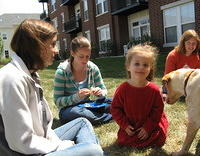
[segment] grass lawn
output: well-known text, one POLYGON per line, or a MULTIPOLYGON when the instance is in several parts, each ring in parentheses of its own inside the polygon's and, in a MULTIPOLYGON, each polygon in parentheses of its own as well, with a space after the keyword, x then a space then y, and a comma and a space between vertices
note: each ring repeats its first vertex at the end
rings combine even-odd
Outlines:
MULTIPOLYGON (((170 155, 171 152, 176 151, 180 149, 183 143, 185 137, 187 120, 186 108, 185 104, 181 102, 177 102, 176 104, 172 106, 165 103, 165 111, 167 116, 170 123, 167 140, 165 145, 160 149, 154 148, 156 149, 149 149, 139 150, 132 148, 124 147, 120 147, 116 145, 115 141, 117 137, 118 125, 114 121, 100 126, 94 127, 96 133, 100 140, 101 145, 106 152, 111 156, 165 156, 170 155)), ((108 96, 112 96, 117 86, 121 83, 126 80, 126 75, 124 67, 124 57, 118 57, 114 58, 102 58, 91 60, 96 63, 99 67, 101 71, 105 83, 108 90, 108 96)), ((52 89, 53 85, 53 81, 54 75, 58 62, 55 62, 53 65, 44 70, 39 72, 42 81, 42 85, 44 89, 44 94, 50 105, 50 107, 53 113, 54 118, 54 122, 53 127, 55 128, 59 126, 58 117, 58 112, 52 98, 53 94, 53 90, 52 89)), ((167 56, 163 54, 158 57, 157 66, 157 70, 155 79, 155 83, 159 85, 161 84, 161 77, 163 76, 165 57, 167 56)), ((200 152, 195 148, 200 146, 200 142, 197 141, 200 139, 199 133, 193 143, 190 149, 191 155, 200 155, 200 152)))

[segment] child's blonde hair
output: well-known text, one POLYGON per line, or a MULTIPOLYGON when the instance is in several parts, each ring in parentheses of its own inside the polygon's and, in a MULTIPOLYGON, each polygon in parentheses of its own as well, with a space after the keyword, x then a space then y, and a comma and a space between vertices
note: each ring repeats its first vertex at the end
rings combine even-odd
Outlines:
POLYGON ((154 77, 155 67, 156 62, 157 54, 158 51, 156 47, 149 45, 151 44, 143 43, 145 44, 140 44, 133 46, 129 49, 127 54, 126 56, 125 63, 125 67, 127 71, 127 74, 128 78, 131 78, 131 74, 130 73, 127 69, 127 68, 130 64, 132 59, 136 54, 141 53, 142 53, 152 58, 152 63, 151 67, 150 72, 146 79, 149 81, 152 81, 154 77))

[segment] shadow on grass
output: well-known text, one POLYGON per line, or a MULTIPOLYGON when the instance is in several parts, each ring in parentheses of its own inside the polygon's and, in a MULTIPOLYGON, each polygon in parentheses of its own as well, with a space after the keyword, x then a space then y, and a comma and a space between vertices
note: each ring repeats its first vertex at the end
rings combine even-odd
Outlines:
POLYGON ((200 156, 200 140, 199 140, 196 146, 195 156, 200 156))
POLYGON ((103 150, 107 153, 108 153, 109 156, 115 156, 117 155, 122 156, 126 156, 135 154, 143 156, 143 155, 148 156, 169 156, 171 155, 167 153, 164 149, 160 148, 147 148, 139 149, 132 147, 119 146, 116 142, 114 143, 109 146, 103 148, 103 150), (146 152, 149 151, 151 152, 146 152), (147 154, 148 153, 150 154, 147 154))
POLYGON ((146 156, 169 156, 171 155, 167 153, 164 149, 160 148, 152 148, 151 152, 149 152, 151 153, 146 156))
POLYGON ((53 122, 52 129, 56 129, 56 128, 61 126, 62 125, 59 119, 55 118, 54 117, 53 122))

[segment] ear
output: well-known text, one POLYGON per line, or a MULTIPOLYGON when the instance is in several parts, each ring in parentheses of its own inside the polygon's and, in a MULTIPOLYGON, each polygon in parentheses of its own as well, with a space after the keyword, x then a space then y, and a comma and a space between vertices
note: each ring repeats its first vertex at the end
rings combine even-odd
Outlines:
POLYGON ((125 65, 126 70, 129 71, 130 71, 130 65, 125 65))
POLYGON ((70 51, 70 55, 74 57, 74 53, 71 49, 70 51))
POLYGON ((163 85, 168 84, 171 80, 170 74, 165 75, 162 79, 162 83, 163 85))

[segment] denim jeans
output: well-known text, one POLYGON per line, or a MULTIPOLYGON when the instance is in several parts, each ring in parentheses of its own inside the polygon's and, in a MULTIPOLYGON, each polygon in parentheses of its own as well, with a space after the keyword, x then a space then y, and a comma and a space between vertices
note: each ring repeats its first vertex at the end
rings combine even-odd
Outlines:
POLYGON ((65 150, 56 151, 48 154, 45 156, 103 156, 103 151, 96 136, 95 135, 93 128, 91 124, 87 119, 83 118, 78 118, 74 120, 56 129, 55 128, 55 132, 60 139, 63 140, 71 140, 75 142, 75 145, 65 149, 65 150))
MULTIPOLYGON (((102 108, 96 109, 91 109, 83 107, 80 107, 76 105, 74 106, 66 107, 61 109, 59 113, 59 117, 61 121, 61 123, 66 123, 75 119, 79 117, 83 117, 87 119, 94 125, 105 123, 110 122, 108 121, 112 120, 112 116, 109 111, 110 107, 110 105, 107 106, 102 108)), ((106 98, 101 102, 106 102, 112 98, 106 98)))

